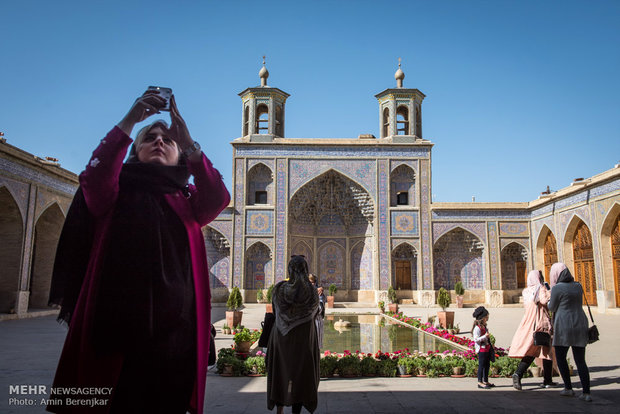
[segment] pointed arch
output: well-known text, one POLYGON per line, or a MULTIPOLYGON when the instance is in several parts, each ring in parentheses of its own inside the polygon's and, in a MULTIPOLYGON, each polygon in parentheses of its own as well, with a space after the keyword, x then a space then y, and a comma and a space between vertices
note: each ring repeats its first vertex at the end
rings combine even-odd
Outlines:
POLYGON ((410 122, 409 109, 407 105, 399 105, 396 110, 397 120, 397 128, 396 135, 410 135, 410 122))
POLYGON ((23 219, 21 212, 14 196, 8 187, 0 185, 0 270, 0 309, 0 313, 9 313, 15 306, 19 284, 22 257, 24 232, 23 219))
POLYGON ((52 273, 58 240, 64 223, 64 214, 58 203, 54 202, 45 209, 38 218, 35 225, 33 252, 33 257, 31 267, 29 286, 30 295, 29 304, 29 309, 40 308, 47 308, 52 273))
POLYGON ((209 270, 209 282, 212 289, 226 288, 230 287, 230 242, 222 233, 211 226, 204 226, 203 233, 205 241, 205 245, 207 252, 207 258, 209 270))
POLYGON ((568 225, 564 240, 564 252, 565 262, 569 269, 573 269, 573 275, 576 281, 580 282, 584 289, 584 295, 592 306, 597 306, 596 288, 597 290, 594 260, 594 255, 592 233, 585 221, 575 214, 572 218, 568 225), (565 259, 570 257, 570 261, 565 259))
POLYGON ((346 259, 345 249, 337 243, 333 241, 329 241, 321 246, 318 250, 318 281, 320 285, 327 286, 334 284, 340 289, 347 289, 345 282, 345 267, 346 259))
POLYGON ((274 200, 274 195, 273 172, 266 164, 260 162, 250 168, 247 175, 247 192, 246 203, 249 205, 265 204, 272 205, 274 200))
POLYGON ((416 248, 411 244, 407 242, 402 242, 395 247, 391 252, 392 268, 392 285, 397 288, 409 290, 418 290, 417 271, 417 258, 418 254, 416 248))
POLYGON ((478 236, 458 226, 443 234, 438 238, 433 247, 434 263, 434 277, 435 289, 442 287, 449 289, 453 289, 456 282, 461 281, 466 289, 480 290, 485 288, 484 261, 484 245, 478 236))
POLYGON ((245 253, 245 289, 262 289, 272 284, 273 279, 272 264, 272 251, 265 243, 258 241, 249 246, 245 253))
POLYGON ((269 118, 270 116, 268 106, 267 104, 262 103, 257 105, 256 109, 255 130, 255 134, 268 134, 269 124, 269 118))
POLYGON ((367 290, 372 288, 373 263, 371 239, 363 239, 356 242, 354 242, 350 252, 351 286, 351 290, 367 290))
POLYGON ((381 125, 382 123, 381 134, 381 138, 384 138, 390 135, 389 131, 390 121, 390 111, 387 107, 383 109, 382 114, 382 120, 381 125))
POLYGON ((368 195, 370 199, 374 204, 374 200, 372 196, 372 192, 362 183, 354 177, 353 177, 347 172, 340 169, 336 166, 332 166, 321 173, 317 175, 312 177, 308 177, 305 181, 300 182, 297 187, 290 196, 291 201, 295 195, 303 188, 312 182, 330 173, 334 173, 338 174, 351 181, 357 186, 361 187, 368 195))
POLYGON ((609 288, 613 286, 616 307, 620 307, 620 203, 615 202, 606 215, 602 223, 601 230, 601 248, 603 260, 602 267, 604 277, 603 281, 605 290, 613 290, 609 288))
POLYGON ((528 256, 526 247, 517 242, 511 242, 503 248, 500 254, 501 268, 501 289, 505 290, 524 289, 527 285, 527 264, 528 256))
POLYGON ((416 200, 415 187, 416 175, 414 169, 407 165, 401 164, 392 171, 390 175, 390 206, 394 207, 397 206, 412 206, 416 205, 415 198, 416 200))
POLYGON ((535 247, 535 256, 536 260, 534 265, 535 269, 542 270, 546 281, 549 282, 549 274, 551 266, 555 263, 559 261, 558 252, 558 246, 556 238, 550 227, 546 224, 544 224, 539 232, 535 247))

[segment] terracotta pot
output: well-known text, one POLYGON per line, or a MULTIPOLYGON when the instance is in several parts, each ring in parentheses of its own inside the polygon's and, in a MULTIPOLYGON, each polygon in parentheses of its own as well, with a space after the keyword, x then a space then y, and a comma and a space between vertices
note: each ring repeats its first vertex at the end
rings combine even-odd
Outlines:
POLYGON ((237 353, 248 353, 250 349, 251 343, 250 341, 244 341, 242 342, 236 343, 236 345, 235 349, 237 353))
POLYGON ((237 326, 241 324, 243 312, 241 311, 226 311, 226 322, 228 326, 232 329, 237 326))
POLYGON ((335 298, 334 296, 327 296, 327 308, 334 308, 334 304, 335 298))
POLYGON ((460 366, 456 366, 458 367, 453 367, 453 374, 458 376, 459 375, 463 375, 464 371, 464 368, 460 366))
POLYGON ((438 317, 440 326, 445 329, 449 326, 452 327, 454 323, 454 312, 452 311, 442 311, 438 312, 438 317))
POLYGON ((457 294, 456 299, 457 308, 463 308, 463 299, 464 299, 462 295, 458 295, 457 294))
POLYGON ((389 311, 394 313, 398 313, 398 304, 388 304, 388 309, 389 311))

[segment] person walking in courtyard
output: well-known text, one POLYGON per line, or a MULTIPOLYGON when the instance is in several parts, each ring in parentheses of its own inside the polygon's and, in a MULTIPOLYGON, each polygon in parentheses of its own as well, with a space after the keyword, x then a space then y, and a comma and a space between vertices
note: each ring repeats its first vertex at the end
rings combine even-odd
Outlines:
POLYGON ((473 313, 474 320, 475 319, 472 331, 473 337, 475 344, 475 352, 477 353, 479 365, 477 374, 478 378, 478 388, 485 389, 489 389, 495 385, 488 382, 488 377, 492 355, 494 351, 490 341, 490 334, 487 327, 487 322, 489 318, 489 311, 483 306, 478 306, 473 313))
POLYGON ((553 342, 559 371, 564 383, 564 388, 560 394, 564 396, 574 396, 568 364, 566 359, 569 347, 572 347, 572 352, 581 382, 582 392, 579 398, 584 401, 591 403, 589 370, 585 360, 585 348, 588 342, 588 321, 582 307, 583 289, 580 283, 576 282, 564 263, 554 263, 550 270, 550 277, 551 293, 548 305, 549 309, 553 314, 553 325, 554 331, 553 342))
POLYGON ((149 90, 136 100, 127 114, 103 139, 79 177, 80 187, 71 206, 59 243, 49 301, 61 305, 59 319, 68 322, 69 328, 54 380, 53 388, 78 389, 111 389, 111 394, 105 405, 96 407, 63 406, 47 405, 51 412, 154 413, 202 413, 209 350, 210 320, 209 272, 201 227, 213 220, 229 203, 230 197, 220 175, 193 140, 172 96, 169 102, 171 126, 158 120, 138 131, 127 161, 123 160, 132 141, 130 135, 135 125, 163 109, 167 101, 157 92, 149 90), (188 185, 190 175, 194 176, 195 185, 188 185))
POLYGON ((548 388, 556 385, 552 380, 553 368, 551 339, 545 346, 534 345, 534 332, 542 332, 552 335, 552 325, 547 306, 550 296, 550 292, 544 282, 544 278, 540 270, 531 270, 527 278, 527 286, 522 293, 525 313, 513 337, 509 352, 510 357, 522 359, 513 375, 513 387, 518 390, 522 389, 521 379, 535 358, 542 359, 544 374, 543 387, 548 388))
POLYGON ((317 293, 319 297, 319 312, 315 319, 315 323, 317 331, 317 336, 319 349, 323 348, 324 321, 323 320, 325 313, 325 306, 324 301, 325 297, 323 293, 323 288, 318 285, 317 280, 315 275, 309 273, 309 279, 313 286, 317 289, 317 293))
POLYGON ((319 368, 320 357, 315 320, 319 312, 318 295, 316 289, 308 279, 308 266, 303 256, 292 256, 288 266, 288 279, 280 282, 274 286, 272 299, 276 322, 269 339, 267 355, 267 398, 269 411, 277 405, 277 413, 282 414, 284 406, 292 406, 292 413, 300 413, 303 405, 309 412, 315 412, 318 402, 319 368))

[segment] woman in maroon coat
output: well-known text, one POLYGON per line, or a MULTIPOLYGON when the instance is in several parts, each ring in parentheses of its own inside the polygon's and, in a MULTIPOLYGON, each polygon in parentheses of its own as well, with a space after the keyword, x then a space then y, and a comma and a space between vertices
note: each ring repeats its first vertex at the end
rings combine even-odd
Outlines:
POLYGON ((122 164, 132 140, 129 136, 135 125, 164 108, 166 100, 155 91, 147 91, 137 100, 126 115, 101 142, 80 177, 80 186, 70 210, 59 242, 49 303, 62 305, 59 318, 69 323, 69 329, 52 388, 79 390, 71 399, 52 393, 48 410, 54 412, 97 412, 202 413, 209 347, 210 295, 206 254, 201 228, 215 218, 229 203, 230 197, 219 173, 192 139, 172 96, 170 100, 171 127, 159 120, 138 132, 127 162, 122 164), (194 177, 195 186, 187 184, 190 174, 194 177))

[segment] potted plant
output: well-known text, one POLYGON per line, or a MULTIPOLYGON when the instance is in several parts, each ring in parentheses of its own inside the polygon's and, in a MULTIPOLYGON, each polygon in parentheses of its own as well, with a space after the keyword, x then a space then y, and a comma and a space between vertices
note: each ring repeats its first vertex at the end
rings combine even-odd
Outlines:
POLYGON ((273 291, 275 284, 271 284, 267 290, 266 295, 266 313, 273 313, 272 298, 273 291))
POLYGON ((416 358, 415 359, 415 367, 417 376, 426 376, 426 373, 429 365, 429 361, 424 357, 418 357, 416 358))
POLYGON ((258 303, 262 303, 264 299, 264 294, 263 289, 258 289, 256 297, 257 297, 257 301, 258 303))
POLYGON ((457 281, 455 285, 455 289, 456 297, 457 308, 463 308, 463 299, 465 291, 465 290, 461 281, 457 281))
POLYGON ((248 328, 243 328, 237 332, 234 336, 235 348, 236 352, 243 354, 248 353, 251 345, 252 345, 252 334, 248 328))
POLYGON ((243 299, 240 291, 238 287, 233 287, 229 295, 227 302, 226 320, 229 327, 232 329, 240 324, 242 319, 242 311, 238 310, 243 306, 243 299))
POLYGON ((398 301, 395 289, 394 290, 393 286, 389 286, 387 294, 389 302, 390 302, 388 306, 388 310, 393 313, 398 313, 398 301))
POLYGON ((334 296, 338 289, 336 285, 332 283, 329 287, 329 294, 327 297, 327 308, 334 308, 334 302, 335 298, 334 296))
POLYGON ((339 359, 337 365, 338 372, 341 377, 355 377, 360 376, 361 372, 361 362, 356 354, 348 354, 339 359))
POLYGON ((266 368, 265 357, 261 355, 249 357, 245 360, 246 373, 248 371, 248 375, 259 376, 263 376, 266 372, 266 368))
POLYGON ((229 325, 226 323, 225 322, 222 328, 222 332, 227 335, 231 333, 231 329, 229 325))
POLYGON ((378 371, 381 377, 395 377, 397 369, 397 361, 390 358, 385 358, 378 361, 379 365, 378 371))
POLYGON ((378 361, 374 357, 370 355, 365 355, 362 359, 360 363, 361 372, 362 376, 368 377, 372 377, 376 376, 378 365, 378 361))
POLYGON ((451 327, 454 323, 454 311, 445 311, 449 306, 451 301, 449 292, 442 287, 439 290, 437 298, 437 304, 442 308, 442 312, 438 312, 438 317, 440 326, 444 329, 451 327))
POLYGON ((380 301, 378 302, 378 306, 379 308, 381 313, 385 313, 385 303, 384 301, 380 301))
POLYGON ((335 371, 337 367, 338 361, 338 357, 335 355, 326 355, 320 359, 320 376, 324 378, 333 377, 335 371))
POLYGON ((239 376, 243 373, 245 369, 245 365, 243 361, 235 357, 233 349, 229 348, 223 348, 218 351, 218 356, 216 366, 218 374, 225 376, 239 376))
POLYGON ((409 377, 411 376, 412 366, 412 362, 413 358, 408 356, 406 356, 398 358, 397 362, 397 366, 398 374, 401 377, 409 377))

